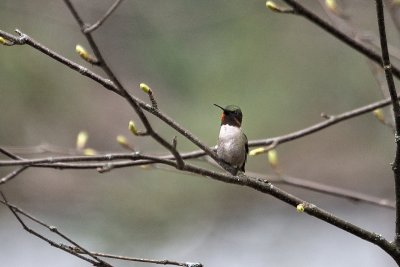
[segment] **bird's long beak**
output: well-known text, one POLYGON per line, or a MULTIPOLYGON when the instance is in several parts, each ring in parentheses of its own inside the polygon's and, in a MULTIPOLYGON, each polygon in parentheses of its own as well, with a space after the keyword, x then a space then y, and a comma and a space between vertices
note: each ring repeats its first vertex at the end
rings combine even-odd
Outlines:
POLYGON ((216 104, 213 104, 217 107, 218 107, 224 111, 226 110, 222 107, 216 104))

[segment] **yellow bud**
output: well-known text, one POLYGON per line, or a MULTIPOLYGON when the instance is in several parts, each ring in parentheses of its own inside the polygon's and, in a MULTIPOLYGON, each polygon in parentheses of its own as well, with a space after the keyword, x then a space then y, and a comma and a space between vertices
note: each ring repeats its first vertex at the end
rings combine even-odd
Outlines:
POLYGON ((273 149, 268 151, 268 162, 270 163, 271 167, 275 169, 278 165, 278 160, 277 151, 273 149))
POLYGON ((292 13, 292 10, 290 9, 285 8, 278 6, 275 2, 271 1, 267 1, 266 3, 266 7, 272 11, 280 13, 292 13))
POLYGON ((117 141, 119 145, 120 145, 124 148, 129 150, 134 151, 133 147, 129 143, 126 137, 122 135, 118 135, 116 138, 117 141))
POLYGON ((254 156, 265 152, 265 148, 264 147, 261 147, 254 149, 249 152, 249 156, 254 156))
POLYGON ((87 148, 83 150, 83 154, 86 156, 93 156, 97 154, 96 150, 95 150, 91 148, 87 148))
POLYGON ((128 144, 128 142, 125 136, 121 135, 118 135, 116 138, 117 142, 121 145, 124 146, 128 144))
POLYGON ((82 131, 78 133, 76 141, 76 147, 78 150, 82 150, 86 145, 88 138, 89 137, 87 132, 86 131, 82 131))
POLYGON ((131 120, 129 123, 129 126, 128 127, 132 134, 136 135, 137 137, 138 133, 137 129, 134 122, 134 121, 131 120))
POLYGON ((305 208, 305 205, 301 203, 302 204, 298 204, 296 208, 297 212, 301 213, 304 212, 305 208))
POLYGON ((85 60, 89 60, 89 54, 84 47, 78 44, 77 46, 76 44, 76 51, 79 55, 79 56, 85 60))
POLYGON ((144 83, 140 83, 139 87, 147 94, 152 93, 151 89, 148 85, 144 83))
POLYGON ((274 3, 276 2, 271 1, 267 1, 266 3, 266 7, 271 10, 276 12, 280 12, 280 10, 276 4, 274 3))
POLYGON ((373 112, 373 114, 379 121, 384 123, 385 121, 384 117, 384 113, 383 113, 382 109, 378 108, 379 109, 375 109, 373 112))
POLYGON ((325 4, 331 11, 336 12, 337 10, 337 4, 335 0, 325 0, 325 4))
POLYGON ((5 45, 3 44, 7 44, 6 38, 5 40, 3 37, 0 37, 0 44, 5 45))

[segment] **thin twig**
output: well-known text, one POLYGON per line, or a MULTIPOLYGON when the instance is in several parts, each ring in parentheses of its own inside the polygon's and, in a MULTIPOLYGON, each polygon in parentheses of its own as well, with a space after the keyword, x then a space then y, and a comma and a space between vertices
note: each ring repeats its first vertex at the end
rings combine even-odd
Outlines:
POLYGON ((12 159, 23 159, 18 156, 10 152, 4 148, 0 147, 0 153, 1 153, 12 159))
POLYGON ((281 175, 275 180, 270 181, 276 184, 285 184, 293 186, 297 188, 302 188, 313 191, 342 198, 346 198, 353 201, 357 201, 363 202, 382 207, 393 209, 395 208, 395 204, 393 201, 386 199, 372 196, 362 193, 351 190, 346 189, 324 184, 299 178, 289 176, 285 175, 281 175))
POLYGON ((93 264, 96 266, 111 266, 110 264, 98 258, 99 257, 117 259, 121 260, 130 261, 150 263, 166 265, 173 265, 187 267, 202 267, 202 263, 181 262, 170 260, 161 260, 138 258, 115 255, 108 254, 96 252, 91 252, 82 247, 69 237, 62 233, 55 227, 47 224, 41 220, 31 215, 14 205, 8 202, 4 194, 0 190, 0 195, 2 196, 3 200, 0 199, 0 203, 8 207, 26 231, 34 235, 56 247, 93 264), (68 246, 64 244, 57 243, 42 235, 27 226, 26 224, 18 214, 19 213, 34 222, 46 228, 52 232, 56 234, 74 246, 68 246), (87 255, 93 258, 93 260, 88 258, 80 255, 87 255))
POLYGON ((114 160, 128 159, 133 161, 137 160, 146 159, 151 159, 155 161, 159 160, 163 160, 162 158, 154 157, 146 155, 140 154, 138 151, 133 153, 120 153, 100 155, 90 156, 69 156, 53 157, 49 157, 33 159, 9 160, 0 160, 0 166, 31 166, 41 164, 49 164, 65 162, 83 162, 94 161, 98 162, 105 161, 110 162, 114 160))
MULTIPOLYGON (((95 255, 101 257, 116 259, 120 260, 138 262, 151 263, 163 265, 171 265, 189 267, 200 267, 204 266, 200 263, 181 262, 168 260, 160 260, 150 259, 138 258, 122 256, 95 252, 91 252, 92 255, 95 255)), ((77 253, 87 254, 84 252, 82 252, 78 250, 77 253)))
POLYGON ((28 168, 30 166, 20 166, 20 167, 11 172, 2 178, 0 180, 0 185, 5 183, 11 180, 28 168))
POLYGON ((284 135, 276 137, 249 141, 249 146, 260 146, 264 145, 266 146, 276 142, 280 144, 292 141, 311 134, 322 130, 328 127, 338 123, 358 116, 364 114, 368 113, 378 108, 386 106, 391 104, 391 98, 386 99, 382 100, 348 111, 337 115, 330 115, 328 119, 324 120, 309 127, 284 135))
POLYGON ((116 0, 113 4, 99 20, 90 26, 86 27, 85 26, 84 33, 88 33, 92 32, 102 25, 106 20, 120 4, 121 4, 122 0, 116 0))

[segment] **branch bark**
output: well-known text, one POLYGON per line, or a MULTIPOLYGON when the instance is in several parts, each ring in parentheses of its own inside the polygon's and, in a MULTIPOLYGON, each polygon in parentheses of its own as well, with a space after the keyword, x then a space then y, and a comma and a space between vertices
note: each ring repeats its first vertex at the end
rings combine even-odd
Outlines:
MULTIPOLYGON (((392 66, 390 60, 387 44, 387 39, 386 35, 384 13, 383 8, 383 4, 382 0, 376 0, 376 8, 378 25, 379 29, 379 33, 381 45, 382 57, 382 64, 384 69, 390 95, 391 98, 395 124, 395 133, 396 153, 394 161, 392 164, 392 168, 394 173, 395 186, 396 206, 396 212, 395 235, 395 243, 397 247, 400 247, 400 136, 399 138, 400 130, 400 106, 397 100, 398 96, 396 90, 392 73, 392 66)), ((400 257, 398 260, 400 261, 400 257)))

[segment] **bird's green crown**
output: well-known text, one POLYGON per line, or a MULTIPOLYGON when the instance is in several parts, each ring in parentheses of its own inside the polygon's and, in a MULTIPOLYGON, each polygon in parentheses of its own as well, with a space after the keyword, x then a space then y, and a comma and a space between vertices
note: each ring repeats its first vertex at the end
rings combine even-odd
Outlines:
POLYGON ((237 106, 235 105, 229 105, 224 108, 216 104, 213 104, 223 110, 223 114, 221 118, 221 124, 227 124, 235 126, 240 127, 242 122, 242 117, 243 117, 241 109, 237 106))

